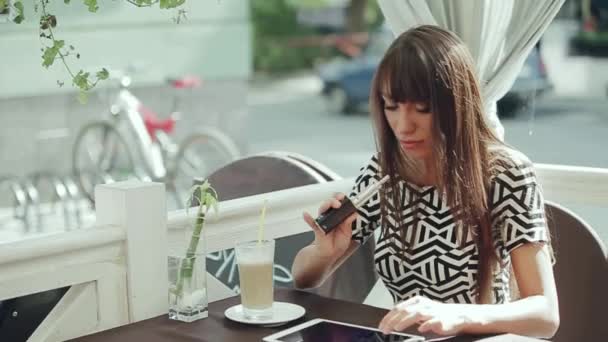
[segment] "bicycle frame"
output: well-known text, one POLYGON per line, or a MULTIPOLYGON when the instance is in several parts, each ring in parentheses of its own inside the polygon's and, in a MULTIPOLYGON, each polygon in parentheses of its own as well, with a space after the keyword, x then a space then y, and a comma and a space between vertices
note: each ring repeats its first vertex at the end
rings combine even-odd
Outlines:
POLYGON ((160 145, 153 141, 146 128, 139 109, 141 108, 142 104, 133 94, 126 89, 121 89, 118 94, 112 108, 118 110, 115 115, 124 114, 130 129, 129 136, 134 135, 135 141, 140 155, 147 172, 155 179, 161 179, 165 177, 167 173, 163 157, 162 149, 160 145))

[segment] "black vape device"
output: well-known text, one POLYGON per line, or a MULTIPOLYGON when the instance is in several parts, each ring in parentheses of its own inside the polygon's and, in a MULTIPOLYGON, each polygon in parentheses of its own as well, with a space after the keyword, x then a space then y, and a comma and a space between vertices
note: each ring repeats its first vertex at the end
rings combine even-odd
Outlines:
POLYGON ((389 176, 387 175, 378 182, 373 184, 358 195, 351 199, 346 196, 341 202, 341 207, 336 209, 331 207, 327 210, 318 216, 315 220, 319 227, 327 234, 343 221, 349 216, 356 211, 358 207, 370 199, 374 192, 380 188, 385 182, 389 180, 389 176))

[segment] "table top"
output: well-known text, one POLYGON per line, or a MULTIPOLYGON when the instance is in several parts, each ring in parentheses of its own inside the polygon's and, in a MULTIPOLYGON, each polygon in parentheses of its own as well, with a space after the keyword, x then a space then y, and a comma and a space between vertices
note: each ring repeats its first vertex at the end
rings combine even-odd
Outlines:
MULTIPOLYGON (((141 341, 157 342, 166 341, 223 341, 260 341, 264 337, 308 320, 316 318, 323 318, 372 327, 376 327, 387 310, 370 306, 322 297, 308 292, 291 289, 276 289, 274 300, 293 303, 303 306, 306 310, 305 316, 288 324, 273 328, 267 328, 247 325, 231 321, 224 317, 224 312, 227 308, 240 303, 240 298, 236 296, 209 304, 209 317, 190 323, 169 320, 168 315, 164 315, 79 338, 72 341, 86 342, 141 341)), ((458 336, 447 340, 457 342, 480 341, 490 342, 511 341, 540 341, 540 340, 508 334, 495 336, 458 336)), ((427 334, 423 335, 428 338, 437 337, 427 334)), ((406 332, 418 334, 414 329, 406 332)))

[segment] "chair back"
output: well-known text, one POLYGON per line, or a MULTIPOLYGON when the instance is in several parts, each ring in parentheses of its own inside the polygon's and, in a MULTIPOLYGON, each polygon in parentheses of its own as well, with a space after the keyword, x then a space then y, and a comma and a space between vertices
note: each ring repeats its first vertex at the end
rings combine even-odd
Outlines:
POLYGON ((546 213, 556 259, 554 270, 559 302, 560 318, 560 327, 552 341, 558 342, 567 341, 608 341, 608 323, 606 319, 608 307, 608 270, 607 249, 598 236, 589 225, 575 214, 563 207, 547 201, 546 206, 546 213))
MULTIPOLYGON (((222 201, 296 187, 327 182, 340 179, 340 176, 325 166, 305 156, 284 152, 268 152, 264 154, 247 157, 234 161, 211 174, 208 179, 222 201)), ((358 302, 363 302, 376 280, 373 262, 374 242, 370 238, 371 243, 367 243, 356 251, 322 286, 310 291, 327 297, 358 302)), ((275 266, 275 281, 278 286, 292 286, 291 269, 294 258, 299 250, 312 242, 315 234, 309 232, 281 238, 276 241, 275 266)), ((223 275, 219 275, 223 262, 209 260, 207 264, 210 273, 215 274, 223 282, 231 288, 237 284, 237 280, 228 271, 223 275)))

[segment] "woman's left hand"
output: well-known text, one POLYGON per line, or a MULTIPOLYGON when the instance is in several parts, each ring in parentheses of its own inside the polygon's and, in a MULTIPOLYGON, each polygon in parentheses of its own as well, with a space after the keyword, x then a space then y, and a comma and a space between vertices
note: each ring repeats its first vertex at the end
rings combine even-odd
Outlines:
POLYGON ((382 320, 379 325, 379 329, 384 333, 387 334, 393 331, 402 331, 415 324, 420 324, 418 331, 422 333, 427 332, 432 332, 442 335, 455 335, 461 333, 468 320, 463 312, 458 309, 458 305, 441 303, 421 296, 416 296, 396 305, 382 320))

